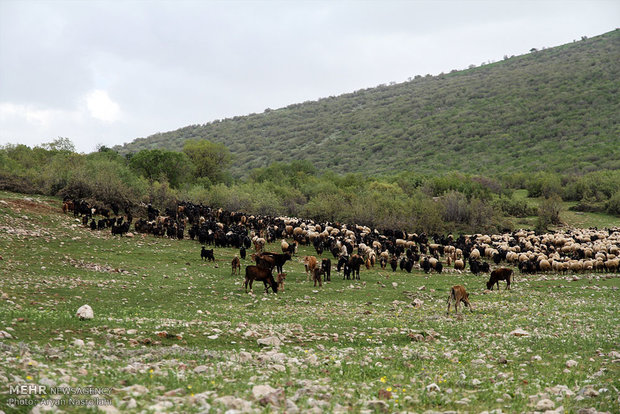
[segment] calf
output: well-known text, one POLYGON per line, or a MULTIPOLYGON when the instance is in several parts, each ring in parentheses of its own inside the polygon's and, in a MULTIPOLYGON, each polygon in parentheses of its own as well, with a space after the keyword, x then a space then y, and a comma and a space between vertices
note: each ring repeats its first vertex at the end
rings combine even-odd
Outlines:
POLYGON ((328 258, 324 258, 323 260, 322 258, 320 270, 323 275, 323 281, 331 281, 331 260, 328 258))
POLYGON ((291 259, 291 253, 289 252, 281 254, 274 253, 270 252, 265 252, 261 254, 263 257, 268 256, 272 257, 273 259, 276 270, 279 274, 283 272, 283 266, 285 262, 291 259))
POLYGON ((232 274, 230 275, 235 275, 235 274, 239 275, 240 273, 240 259, 236 256, 231 260, 232 274))
POLYGON ((246 267, 244 286, 247 293, 248 285, 251 291, 252 289, 252 285, 254 281, 262 281, 264 284, 266 294, 270 286, 275 294, 278 290, 278 285, 274 279, 272 273, 271 269, 267 269, 256 266, 251 265, 246 267))
POLYGON ((506 289, 510 289, 511 279, 513 274, 513 270, 509 268, 498 268, 491 272, 489 281, 487 283, 487 289, 493 290, 493 286, 496 284, 499 291, 499 281, 506 281, 507 285, 506 284, 506 289))
POLYGON ((313 276, 313 272, 317 267, 317 262, 318 264, 316 257, 312 256, 305 256, 303 260, 304 266, 305 264, 306 273, 308 277, 308 280, 312 280, 310 276, 313 276))
POLYGON ((204 246, 202 246, 201 255, 201 260, 213 261, 214 262, 215 261, 213 252, 214 250, 213 249, 207 250, 206 250, 204 246))
POLYGON ((454 305, 457 315, 458 313, 458 308, 460 301, 473 312, 473 308, 470 303, 468 298, 468 294, 463 286, 459 285, 456 285, 451 288, 447 303, 448 303, 448 308, 447 312, 449 315, 450 305, 454 300, 454 305))
POLYGON ((315 268, 311 271, 312 277, 313 282, 314 280, 314 287, 316 287, 318 282, 319 287, 322 287, 321 268, 315 268))
POLYGON ((287 273, 278 273, 277 276, 276 280, 278 288, 278 291, 283 292, 284 290, 284 282, 286 278, 287 273))
POLYGON ((349 267, 351 268, 352 274, 352 279, 355 280, 355 279, 360 280, 360 268, 364 263, 364 262, 363 258, 358 255, 355 254, 350 257, 349 262, 349 267))

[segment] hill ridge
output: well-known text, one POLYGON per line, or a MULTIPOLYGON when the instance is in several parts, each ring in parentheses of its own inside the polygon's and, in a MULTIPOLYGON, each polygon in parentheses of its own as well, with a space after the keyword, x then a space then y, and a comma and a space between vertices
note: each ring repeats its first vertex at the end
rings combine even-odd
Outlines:
POLYGON ((353 92, 290 105, 277 109, 267 109, 262 113, 234 117, 156 134, 113 148, 123 154, 154 148, 180 150, 186 139, 207 139, 227 145, 235 157, 231 170, 234 176, 245 176, 251 169, 265 166, 277 161, 309 160, 319 169, 329 169, 338 173, 359 172, 366 174, 381 174, 403 169, 429 173, 457 170, 469 173, 495 174, 523 169, 562 172, 585 172, 603 169, 620 169, 620 148, 618 89, 620 50, 620 34, 617 29, 603 35, 514 57, 498 62, 435 76, 417 76, 410 81, 357 90, 353 92))

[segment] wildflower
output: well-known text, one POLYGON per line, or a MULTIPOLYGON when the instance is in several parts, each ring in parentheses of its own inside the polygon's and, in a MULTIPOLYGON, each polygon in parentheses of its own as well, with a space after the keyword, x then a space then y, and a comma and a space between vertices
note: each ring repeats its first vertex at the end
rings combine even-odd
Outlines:
POLYGON ((387 387, 386 389, 389 393, 390 391, 391 393, 392 389, 391 387, 387 387))
POLYGON ((32 376, 29 375, 25 378, 28 380, 32 380, 33 379, 32 376))
POLYGON ((154 371, 154 369, 150 369, 149 372, 150 373, 152 374, 154 371))
POLYGON ((190 389, 193 387, 190 385, 188 385, 187 388, 190 389))
POLYGON ((386 381, 386 376, 384 376, 380 378, 380 381, 383 383, 387 382, 386 381))

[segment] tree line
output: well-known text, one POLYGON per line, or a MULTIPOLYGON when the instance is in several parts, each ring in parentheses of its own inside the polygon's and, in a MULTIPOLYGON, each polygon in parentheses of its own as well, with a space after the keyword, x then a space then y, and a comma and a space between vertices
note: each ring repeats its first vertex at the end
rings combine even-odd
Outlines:
POLYGON ((299 216, 317 220, 365 224, 377 228, 396 228, 429 233, 460 232, 488 232, 510 230, 515 227, 515 218, 537 216, 539 230, 558 223, 561 201, 577 201, 576 208, 582 211, 598 211, 620 216, 620 170, 605 170, 579 175, 568 175, 549 172, 520 172, 491 177, 453 172, 431 175, 408 170, 390 174, 367 176, 359 173, 339 174, 329 170, 320 170, 309 161, 275 162, 266 167, 252 169, 244 179, 233 179, 228 169, 233 158, 225 146, 204 140, 188 141, 182 151, 152 149, 125 156, 105 147, 89 154, 78 154, 69 140, 60 138, 51 143, 32 148, 24 145, 7 145, 0 148, 0 189, 25 193, 37 193, 63 197, 91 199, 103 204, 134 205, 144 201, 160 208, 173 207, 177 201, 184 200, 251 214, 299 216), (530 197, 543 197, 543 201, 537 209, 525 200, 513 196, 516 189, 526 189, 530 197))

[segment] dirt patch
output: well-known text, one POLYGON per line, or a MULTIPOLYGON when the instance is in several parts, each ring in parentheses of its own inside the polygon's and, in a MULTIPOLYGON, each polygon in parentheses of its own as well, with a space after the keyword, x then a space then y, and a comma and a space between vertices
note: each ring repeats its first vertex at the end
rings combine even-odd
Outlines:
POLYGON ((19 213, 43 213, 47 214, 52 213, 59 213, 62 211, 59 205, 51 205, 51 202, 43 201, 31 198, 25 198, 23 199, 4 199, 0 200, 0 208, 5 207, 10 209, 19 213))

